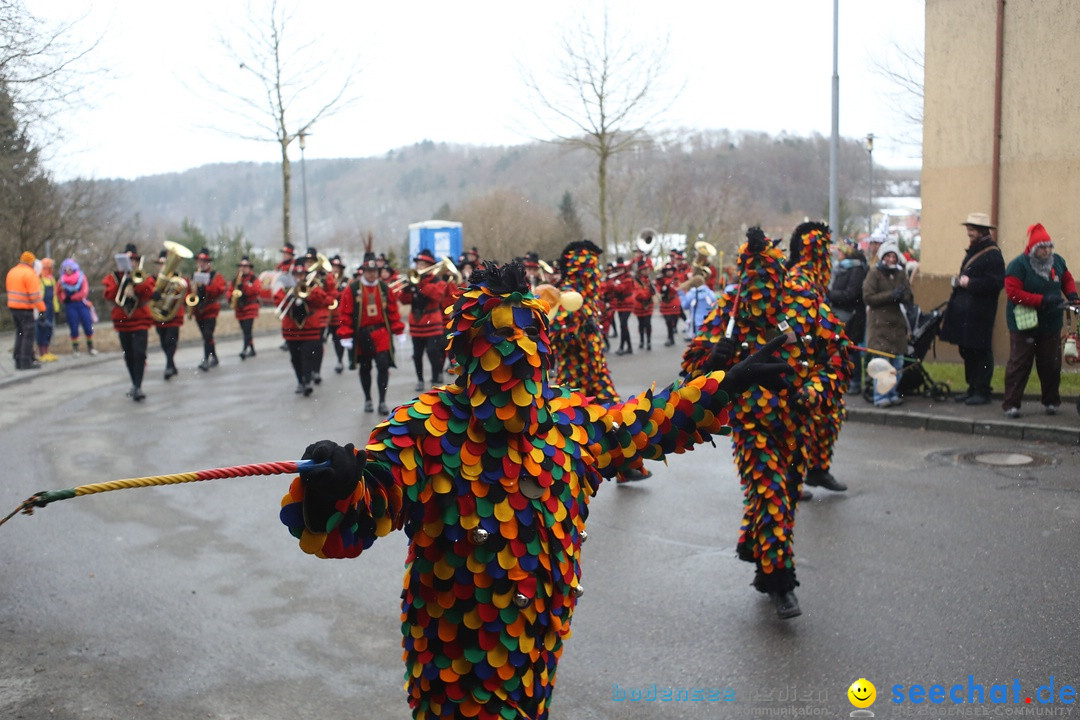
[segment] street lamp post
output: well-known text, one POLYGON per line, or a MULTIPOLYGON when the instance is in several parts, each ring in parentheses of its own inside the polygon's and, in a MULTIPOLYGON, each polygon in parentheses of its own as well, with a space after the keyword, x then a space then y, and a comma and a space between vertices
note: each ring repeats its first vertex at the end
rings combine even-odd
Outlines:
POLYGON ((302 189, 303 201, 304 227, 305 248, 310 246, 309 242, 308 207, 306 177, 306 170, 304 153, 306 145, 306 137, 310 134, 302 130, 298 136, 301 155, 302 189))
POLYGON ((868 201, 868 236, 873 234, 873 222, 872 218, 873 212, 873 163, 872 158, 874 135, 871 133, 866 136, 866 147, 868 152, 869 166, 868 201))

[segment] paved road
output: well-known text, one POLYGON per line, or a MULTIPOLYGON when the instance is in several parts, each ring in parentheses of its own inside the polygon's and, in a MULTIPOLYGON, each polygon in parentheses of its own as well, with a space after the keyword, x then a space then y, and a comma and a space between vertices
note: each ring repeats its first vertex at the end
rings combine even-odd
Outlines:
MULTIPOLYGON (((561 719, 732 718, 795 715, 847 717, 847 685, 864 676, 877 686, 876 717, 1021 709, 1066 710, 1072 706, 894 705, 892 686, 974 684, 1021 683, 1021 704, 1052 678, 1057 692, 1080 683, 1080 583, 1075 555, 1080 539, 1080 447, 858 422, 846 425, 837 449, 836 474, 852 486, 845 495, 823 492, 800 508, 796 536, 803 617, 779 622, 767 600, 748 587, 753 570, 733 557, 741 497, 726 444, 677 457, 642 484, 603 487, 592 504, 581 601, 560 670, 552 717, 561 719), (653 689, 697 688, 714 702, 629 700, 653 689), (973 460, 1009 461, 1001 453, 1023 454, 1044 464, 990 465, 973 460)), ((405 547, 404 536, 384 538, 356 561, 318 561, 302 554, 275 516, 289 478, 276 476, 123 491, 64 501, 0 527, 0 718, 406 718, 397 606, 405 547)), ((126 375, 118 358, 1 387, 0 452, 7 467, 0 489, 2 515, 35 491, 110 479, 298 457, 307 443, 327 436, 345 443, 365 435, 374 419, 358 411, 358 380, 330 372, 312 399, 298 398, 284 352, 269 349, 241 364, 238 342, 222 342, 223 366, 206 375, 196 371, 196 348, 181 349, 182 374, 167 385, 160 378, 161 357, 152 357, 142 405, 125 399, 126 375)), ((674 373, 679 347, 612 360, 619 390, 633 392, 674 373)), ((396 372, 391 401, 412 396, 409 372, 396 372)))

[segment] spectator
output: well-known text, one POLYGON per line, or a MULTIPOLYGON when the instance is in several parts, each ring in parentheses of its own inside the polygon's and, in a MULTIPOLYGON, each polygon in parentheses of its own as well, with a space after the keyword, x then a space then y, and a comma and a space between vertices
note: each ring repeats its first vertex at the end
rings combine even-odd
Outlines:
POLYGON ((971 213, 964 222, 969 244, 958 275, 953 278, 953 289, 945 312, 939 337, 944 341, 957 345, 964 362, 967 390, 955 399, 968 405, 989 404, 994 362, 992 348, 992 335, 999 295, 1003 286, 1005 270, 1002 254, 990 231, 996 228, 985 213, 971 213))
MULTIPOLYGON (((845 244, 841 250, 843 257, 839 262, 828 296, 828 300, 837 318, 844 323, 845 334, 856 345, 863 345, 865 340, 867 313, 863 297, 863 283, 868 273, 869 268, 865 254, 854 244, 845 244)), ((862 393, 863 353, 859 351, 853 351, 853 360, 856 364, 853 376, 848 389, 849 393, 858 394, 862 393)))
MULTIPOLYGON (((885 242, 879 250, 880 261, 869 271, 863 284, 863 296, 867 307, 867 348, 892 356, 892 363, 898 374, 903 371, 903 356, 907 348, 908 328, 903 306, 910 306, 913 300, 912 292, 907 274, 899 260, 901 252, 895 243, 885 242)), ((879 408, 902 404, 897 383, 884 395, 874 388, 874 405, 879 408)))
POLYGON ((55 326, 56 319, 60 309, 56 280, 54 276, 54 264, 52 258, 42 258, 41 264, 40 282, 45 311, 38 316, 36 324, 36 335, 39 359, 43 362, 52 362, 58 359, 56 355, 50 352, 51 342, 55 326))
POLYGON ((685 331, 688 343, 696 336, 698 328, 704 319, 717 306, 717 296, 705 283, 705 279, 699 270, 695 270, 690 278, 678 286, 678 291, 682 307, 688 316, 685 331))
POLYGON ((93 342, 95 317, 93 307, 89 298, 89 282, 74 258, 66 258, 61 265, 61 276, 59 286, 60 299, 63 305, 72 343, 72 352, 75 357, 79 355, 80 326, 86 338, 88 353, 92 356, 97 354, 93 342))
POLYGON ((41 364, 34 359, 34 328, 36 316, 46 310, 42 297, 40 280, 34 269, 35 255, 27 250, 21 254, 19 263, 9 270, 6 277, 7 304, 12 317, 16 335, 14 353, 15 366, 17 370, 25 370, 40 369, 41 364))
POLYGON ((1006 417, 1020 418, 1021 400, 1034 362, 1040 382, 1042 404, 1047 415, 1057 414, 1061 400, 1059 391, 1061 367, 1060 336, 1063 325, 1062 311, 1066 303, 1080 304, 1075 282, 1062 257, 1054 253, 1052 240, 1041 222, 1028 227, 1028 239, 1025 251, 1010 262, 1006 270, 1004 285, 1007 299, 1006 319, 1010 337, 1010 354, 1006 368, 1003 408, 1006 417))

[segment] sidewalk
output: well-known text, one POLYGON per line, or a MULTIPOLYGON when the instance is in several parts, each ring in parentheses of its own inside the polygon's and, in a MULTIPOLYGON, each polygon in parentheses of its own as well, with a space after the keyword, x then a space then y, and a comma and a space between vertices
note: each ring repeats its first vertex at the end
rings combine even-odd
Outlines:
MULTIPOLYGON (((1026 397, 1020 419, 1009 419, 1004 416, 999 395, 986 406, 969 406, 951 401, 937 401, 921 397, 905 398, 904 405, 883 409, 876 408, 859 396, 847 397, 848 421, 924 430, 1068 445, 1080 445, 1080 422, 1075 397, 1065 397, 1057 415, 1046 416, 1037 397, 1026 397)), ((62 355, 57 361, 42 364, 42 369, 15 371, 10 349, 13 345, 13 333, 0 333, 0 348, 5 349, 0 364, 0 392, 7 387, 67 371, 121 359, 121 352, 100 352, 97 357, 62 355)), ((272 333, 255 334, 267 338, 276 347, 280 338, 272 333)), ((235 340, 239 335, 218 335, 218 341, 235 340)))

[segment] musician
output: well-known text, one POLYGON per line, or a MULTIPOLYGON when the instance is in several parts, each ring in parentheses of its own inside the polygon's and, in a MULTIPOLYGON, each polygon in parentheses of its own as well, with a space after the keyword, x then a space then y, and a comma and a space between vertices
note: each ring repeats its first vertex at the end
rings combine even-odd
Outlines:
POLYGON ((379 269, 373 253, 367 253, 361 266, 362 276, 348 284, 340 296, 339 319, 335 335, 341 344, 349 352, 351 368, 359 363, 359 377, 365 399, 364 413, 375 412, 371 392, 371 371, 374 363, 378 395, 378 412, 385 416, 389 411, 385 401, 390 367, 395 366, 393 337, 404 333, 405 327, 400 317, 398 297, 386 283, 378 278, 379 269))
POLYGON ((236 319, 240 326, 243 336, 243 345, 239 359, 244 360, 248 357, 255 357, 256 353, 253 343, 253 336, 252 331, 254 322, 260 311, 259 297, 262 289, 261 282, 253 271, 253 266, 248 256, 244 255, 240 260, 237 275, 230 287, 229 292, 236 319))
POLYGON ((340 299, 344 290, 349 283, 349 279, 346 275, 344 264, 339 254, 329 259, 332 271, 327 278, 327 285, 333 285, 335 295, 339 300, 338 305, 332 305, 329 312, 327 331, 333 346, 336 358, 335 373, 340 374, 344 371, 343 359, 345 350, 335 330, 339 326, 340 299))
POLYGON ((807 465, 806 451, 812 434, 820 430, 812 417, 821 410, 822 398, 846 386, 851 370, 841 326, 820 312, 822 295, 814 290, 787 285, 783 256, 759 228, 750 228, 739 256, 740 280, 737 289, 723 294, 716 309, 706 317, 682 360, 685 377, 732 366, 743 355, 765 345, 771 338, 787 334, 793 341, 781 348, 780 356, 793 370, 790 387, 779 389, 758 388, 739 399, 734 406, 733 443, 744 496, 744 513, 736 546, 738 558, 755 565, 754 588, 771 596, 778 616, 784 620, 802 614, 794 590, 797 585, 793 538, 796 510, 807 465))
POLYGON ((197 301, 193 309, 193 314, 203 340, 204 359, 197 367, 204 372, 219 365, 214 338, 217 319, 220 313, 220 300, 228 290, 225 277, 212 268, 213 259, 208 248, 203 247, 196 256, 196 271, 191 279, 197 301))
POLYGON ((321 282, 309 273, 303 260, 296 260, 291 271, 291 278, 294 284, 287 289, 281 286, 274 295, 275 304, 284 309, 281 320, 282 332, 290 357, 290 361, 297 379, 296 393, 309 396, 313 393, 313 380, 318 353, 322 345, 322 333, 328 318, 328 308, 332 301, 321 282), (321 323, 315 318, 322 315, 321 323))
POLYGON ((141 389, 147 358, 147 346, 148 330, 153 321, 149 306, 155 287, 155 277, 147 272, 139 282, 137 267, 140 259, 136 246, 129 242, 124 250, 132 269, 124 271, 117 269, 103 279, 105 300, 112 302, 112 323, 123 350, 124 360, 133 386, 126 394, 137 402, 143 400, 146 396, 141 389))
POLYGON ((650 278, 651 264, 642 261, 637 267, 637 271, 633 288, 633 314, 637 320, 637 326, 639 337, 639 349, 651 350, 652 320, 655 304, 656 290, 650 278))
POLYGON ((670 262, 675 269, 675 277, 678 282, 682 283, 689 279, 692 268, 686 261, 684 253, 680 250, 672 249, 669 254, 670 262))
POLYGON ((532 288, 544 282, 539 263, 540 258, 538 252, 527 252, 524 258, 524 266, 527 280, 532 288))
POLYGON ((445 359, 445 320, 443 316, 444 302, 447 292, 446 284, 425 270, 432 267, 437 261, 429 249, 422 249, 413 260, 420 275, 418 283, 405 285, 400 297, 401 302, 411 305, 409 317, 409 331, 413 345, 413 361, 417 378, 416 392, 426 389, 423 377, 423 362, 426 354, 430 364, 432 384, 437 386, 443 382, 442 370, 445 359))
MULTIPOLYGON (((360 450, 325 440, 309 445, 303 458, 329 462, 329 468, 301 473, 282 500, 280 517, 304 552, 322 558, 357 558, 379 538, 401 529, 410 538, 401 608, 406 687, 413 718, 547 719, 563 642, 570 636, 572 615, 583 594, 581 558, 590 500, 606 478, 708 441, 724 427, 727 403, 755 381, 770 382, 782 364, 754 362, 681 385, 643 392, 625 403, 607 407, 580 391, 548 383, 549 340, 545 304, 532 295, 520 263, 500 267, 484 263, 455 303, 447 323, 454 366, 463 370, 453 385, 420 395, 377 426, 360 450)), ((654 590, 648 602, 664 602, 654 590)))
POLYGON ((677 288, 680 282, 676 278, 674 265, 669 262, 663 266, 661 274, 656 280, 656 288, 659 299, 660 313, 665 322, 667 333, 667 339, 664 347, 674 346, 678 322, 683 313, 677 288))
POLYGON ((320 333, 311 379, 314 384, 321 384, 321 369, 324 358, 324 346, 329 329, 331 308, 336 306, 339 293, 336 280, 332 277, 332 273, 326 271, 325 259, 321 259, 315 247, 308 247, 303 259, 309 277, 314 276, 314 282, 319 283, 322 287, 329 300, 326 307, 312 313, 307 320, 307 326, 319 327, 320 333))
MULTIPOLYGON (((154 320, 154 326, 159 339, 159 343, 166 360, 166 367, 164 373, 164 380, 168 381, 172 377, 178 374, 174 358, 178 343, 180 329, 185 321, 185 313, 181 304, 178 309, 169 320, 154 320)), ((168 251, 164 249, 159 252, 156 262, 159 275, 167 262, 168 251)), ((185 298, 190 290, 190 283, 182 278, 185 298)), ((156 300, 163 288, 156 287, 156 276, 154 298, 156 300)), ((180 297, 177 302, 183 303, 184 298, 180 297)))
POLYGON ((610 291, 611 295, 611 306, 618 319, 619 327, 619 347, 616 354, 621 355, 632 354, 632 340, 629 334, 629 319, 633 310, 633 296, 635 285, 630 265, 620 257, 616 260, 616 267, 610 276, 611 282, 610 291))
POLYGON ((292 243, 286 242, 280 250, 281 258, 275 269, 280 272, 290 273, 295 261, 295 248, 292 243))

